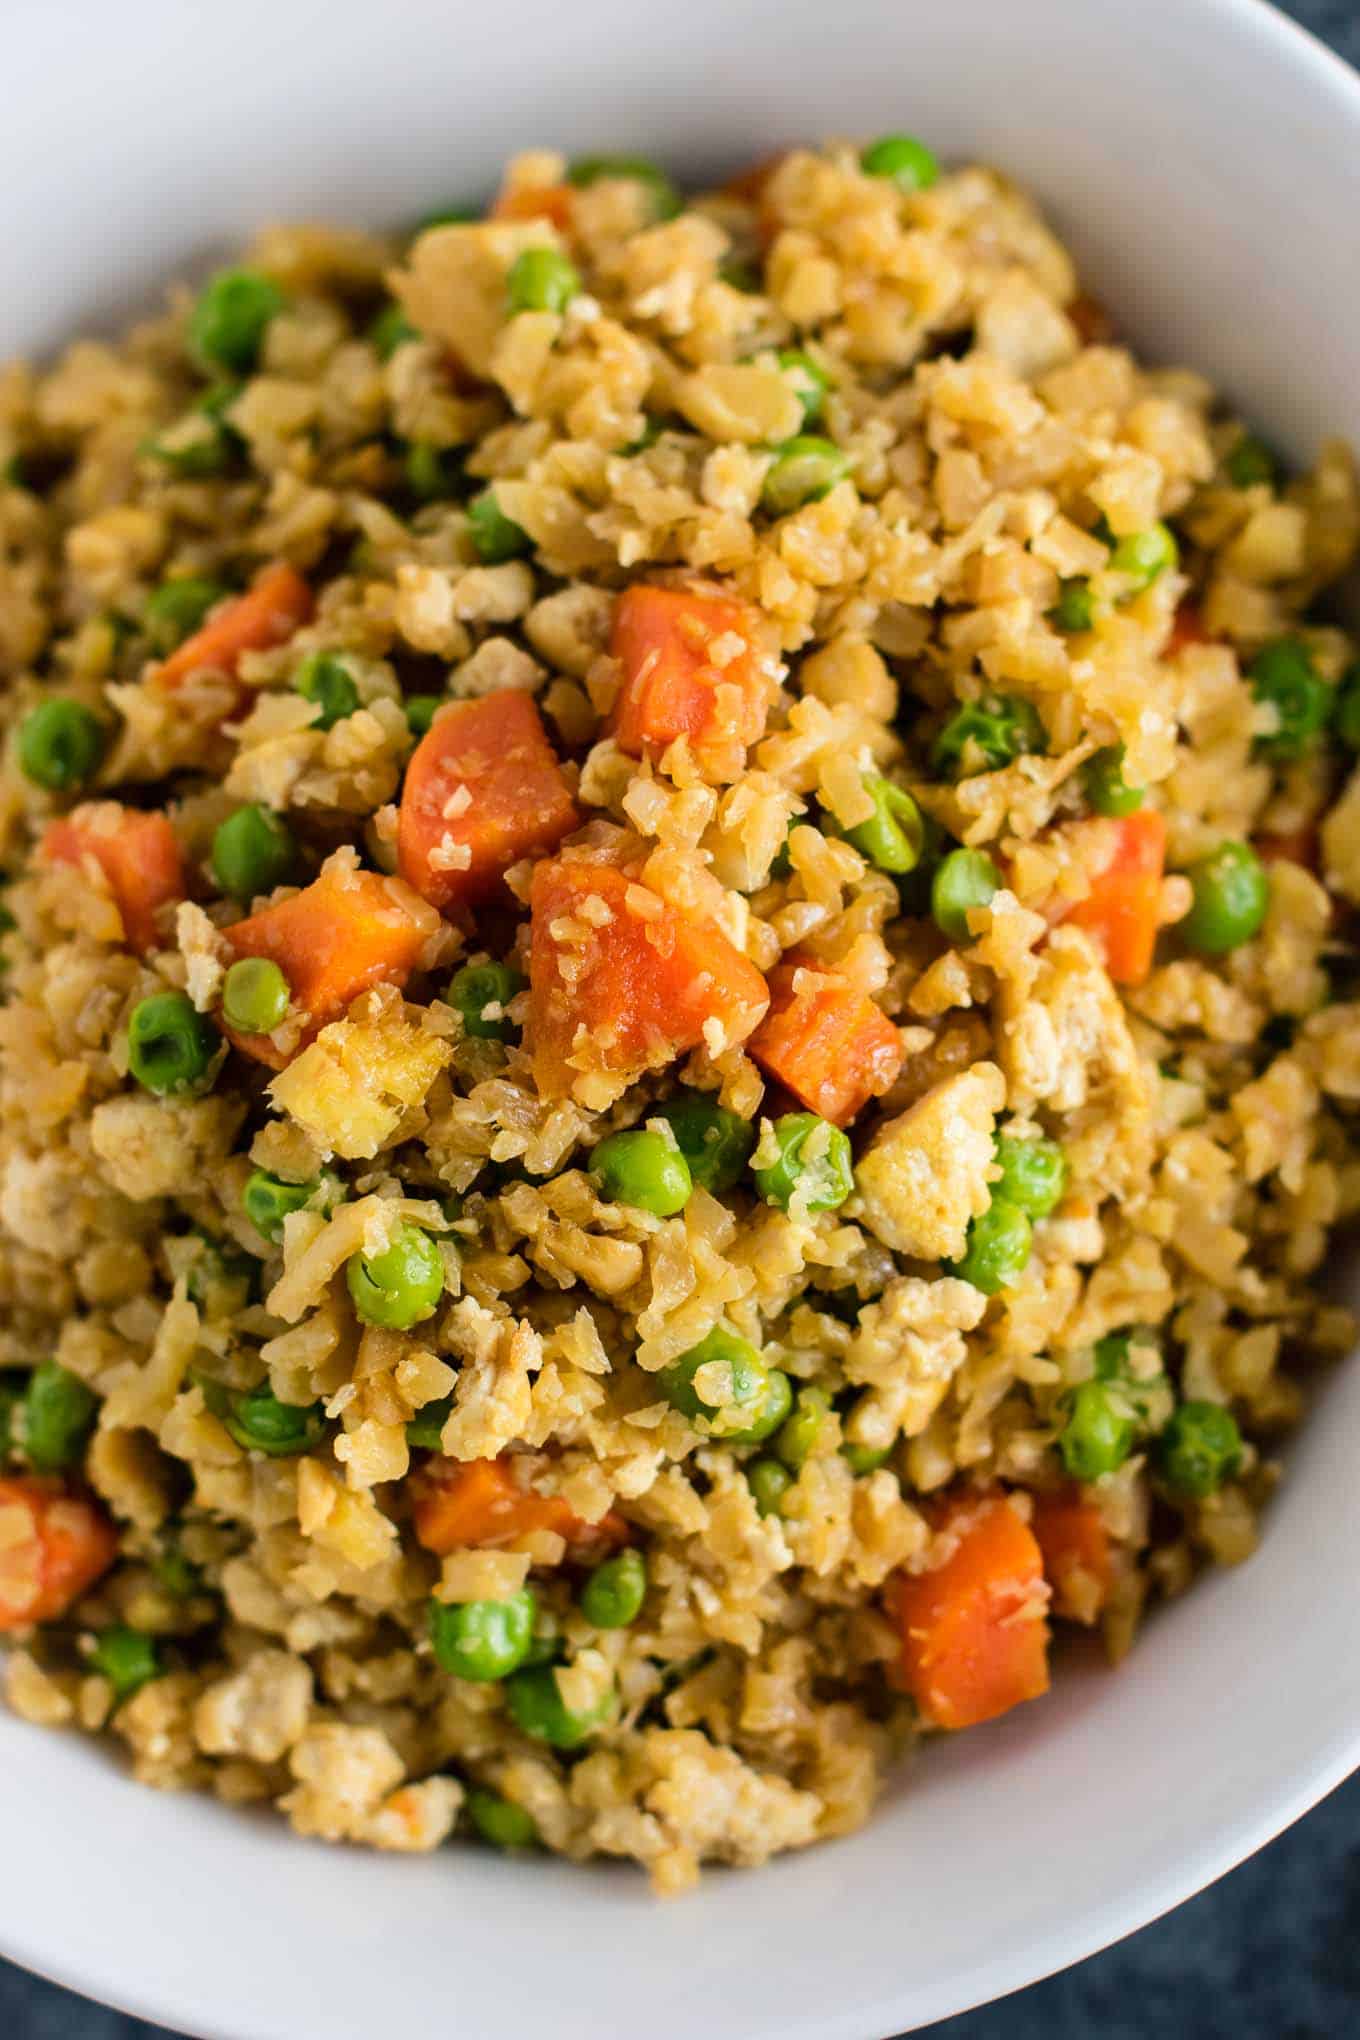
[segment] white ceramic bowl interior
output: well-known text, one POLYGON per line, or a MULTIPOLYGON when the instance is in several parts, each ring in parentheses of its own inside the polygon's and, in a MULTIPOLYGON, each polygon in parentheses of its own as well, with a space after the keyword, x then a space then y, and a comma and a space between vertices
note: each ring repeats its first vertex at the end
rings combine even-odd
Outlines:
MULTIPOLYGON (((1040 192, 1123 329, 1154 355, 1203 367, 1276 442, 1301 455, 1337 428, 1360 440, 1360 272, 1357 255, 1360 81, 1257 0, 691 0, 679 9, 618 0, 240 0, 222 13, 174 0, 10 0, 3 35, 6 115, 0 127, 0 237, 8 252, 0 353, 40 347, 119 311, 270 215, 395 220, 490 185, 503 155, 528 144, 648 150, 688 174, 729 170, 790 139, 913 128, 949 157, 991 159, 1040 192)), ((1142 1924, 1260 1845, 1360 1761, 1360 1609, 1352 1579, 1360 1532, 1360 1372, 1338 1376, 1296 1448, 1260 1554, 1154 1620, 1123 1670, 1075 1669, 1046 1701, 920 1757, 863 1833, 749 1874, 712 1873, 695 1897, 659 1906, 632 1872, 504 1861, 456 1847, 424 1860, 381 1858, 294 1841, 279 1823, 133 1787, 102 1752, 0 1716, 5 1848, 0 1854, 0 1944, 18 1960, 150 2017, 222 2040, 342 2040, 378 2034, 669 2040, 875 2040, 1024 1984, 1142 1924)))

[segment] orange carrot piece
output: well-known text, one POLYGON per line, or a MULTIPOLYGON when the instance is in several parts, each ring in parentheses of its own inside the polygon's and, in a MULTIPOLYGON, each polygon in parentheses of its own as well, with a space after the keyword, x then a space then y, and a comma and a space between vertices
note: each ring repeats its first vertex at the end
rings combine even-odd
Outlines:
POLYGON ((1132 985, 1142 983, 1151 967, 1158 928, 1166 841, 1166 822, 1159 811, 1145 807, 1131 816, 1103 821, 1102 828, 1111 853, 1103 868, 1093 875, 1088 896, 1072 908, 1068 919, 1097 936, 1103 946, 1106 969, 1114 983, 1132 985))
POLYGON ((902 1640, 901 1678, 929 1724, 955 1730, 987 1721, 1048 1690, 1048 1597, 1040 1548, 1033 1533, 1002 1493, 964 1495, 946 1505, 936 1526, 955 1539, 950 1555, 934 1571, 901 1577, 894 1604, 902 1640))
POLYGON ((424 1548, 441 1557, 462 1547, 491 1548, 507 1545, 537 1530, 550 1530, 562 1536, 570 1546, 626 1544, 629 1535, 627 1523, 613 1511, 592 1525, 574 1513, 562 1497, 543 1495, 515 1480, 511 1460, 501 1458, 466 1461, 433 1458, 417 1478, 414 1517, 416 1539, 424 1548))
POLYGON ((407 767, 399 812, 398 861, 402 876, 425 899, 443 911, 482 900, 500 889, 506 868, 523 857, 551 852, 579 823, 579 814, 536 705, 526 693, 507 690, 443 709, 417 747, 407 767))
MULTIPOLYGON (((401 881, 332 861, 312 884, 293 896, 223 930, 223 938, 235 957, 260 956, 277 962, 288 982, 293 1004, 306 1017, 300 1047, 365 991, 382 982, 404 986, 439 921, 401 881)), ((235 1047, 278 1070, 290 1059, 267 1035, 244 1035, 224 1027, 235 1047)))
POLYGON ((571 232, 574 189, 568 184, 557 184, 506 189, 498 194, 491 208, 491 217, 500 220, 519 220, 546 219, 565 234, 571 232))
POLYGON ((875 1003, 840 975, 812 959, 791 953, 769 978, 770 1010, 750 1041, 749 1053, 767 1074, 784 1084, 802 1104, 838 1126, 847 1125, 870 1100, 889 1091, 900 1072, 904 1055, 899 1031, 875 1003))
POLYGON ((609 726, 620 748, 631 756, 658 756, 679 737, 687 738, 700 761, 720 775, 733 778, 740 771, 746 749, 762 736, 775 691, 767 628, 756 608, 711 589, 666 587, 638 583, 621 593, 614 608, 610 650, 622 667, 621 685, 609 726))
POLYGON ((109 801, 82 803, 67 816, 49 823, 42 839, 42 855, 47 861, 87 868, 91 861, 99 870, 123 922, 124 940, 142 954, 164 944, 170 935, 168 907, 186 898, 182 860, 178 842, 168 817, 160 813, 146 813, 109 801))
POLYGON ((1112 1569, 1108 1535, 1101 1511, 1094 1503, 1084 1500, 1078 1490, 1072 1489, 1036 1499, 1032 1526, 1042 1554, 1045 1574, 1053 1591, 1053 1612, 1059 1616, 1089 1624, 1097 1619, 1108 1595, 1112 1569))
POLYGON ((530 1033, 536 1080, 543 1096, 561 1098, 584 1084, 586 1103, 600 1074, 632 1080, 707 1041, 715 1052, 749 1037, 769 1005, 765 978, 713 923, 688 917, 615 866, 571 856, 537 866, 531 894, 530 1033))
POLYGON ((277 562, 263 570, 244 593, 219 605, 202 625, 161 664, 155 675, 158 686, 174 690, 193 672, 210 669, 234 676, 241 655, 285 643, 313 615, 313 597, 307 584, 291 565, 277 562))
POLYGON ((117 1530, 105 1512, 90 1500, 72 1494, 60 1481, 30 1476, 0 1477, 0 1633, 60 1618, 114 1562, 118 1544, 117 1530))

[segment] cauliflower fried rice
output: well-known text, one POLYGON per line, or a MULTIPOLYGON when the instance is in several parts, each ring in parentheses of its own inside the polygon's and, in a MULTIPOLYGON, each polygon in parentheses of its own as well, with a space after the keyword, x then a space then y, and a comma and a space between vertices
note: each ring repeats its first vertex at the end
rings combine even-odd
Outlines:
POLYGON ((0 862, 0 1612, 8 1702, 29 1720, 110 1736, 144 1783, 275 1804, 300 1834, 417 1851, 449 1838, 640 1861, 661 1891, 856 1827, 904 1749, 1038 1698, 1082 1625, 1120 1659, 1149 1603, 1250 1555, 1309 1370, 1350 1348, 1353 1322, 1318 1286, 1331 1231, 1359 1205, 1360 1008, 1349 998, 1360 879, 1360 675, 1351 641, 1316 605, 1352 562, 1360 521, 1347 449, 1290 476, 1198 374, 1136 362, 1029 200, 999 176, 891 138, 786 154, 688 203, 646 162, 519 156, 486 217, 447 217, 401 240, 313 226, 268 229, 241 263, 122 338, 0 372, 0 862))

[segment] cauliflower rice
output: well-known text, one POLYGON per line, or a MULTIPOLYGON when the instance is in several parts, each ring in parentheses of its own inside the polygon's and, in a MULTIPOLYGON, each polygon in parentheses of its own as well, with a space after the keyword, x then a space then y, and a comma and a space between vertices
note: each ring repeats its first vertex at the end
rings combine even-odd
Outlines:
POLYGON ((0 1016, 0 1611, 8 1702, 27 1719, 113 1737, 142 1782, 276 1804, 298 1833, 414 1851, 466 1833, 642 1862, 661 1891, 856 1827, 906 1746, 1038 1695, 1072 1625, 1095 1625, 1117 1661, 1149 1603, 1251 1553, 1308 1371, 1351 1346, 1353 1321, 1318 1288, 1331 1232, 1359 1206, 1360 1007, 1348 1000, 1360 852, 1354 645, 1315 605, 1356 551, 1357 488, 1344 446, 1288 479, 1197 373, 1142 366, 1116 338, 1036 208, 1001 176, 886 145, 797 150, 681 207, 648 166, 517 157, 491 214, 392 240, 312 225, 268 229, 244 268, 126 335, 0 372, 3 976, 0 1016), (410 759, 473 708, 508 737, 438 777, 420 823, 410 759), (283 969, 279 1010, 223 1038, 233 964, 254 956, 283 969), (309 950, 251 929, 317 884, 339 919, 309 950), (247 808, 276 847, 234 891, 222 825, 247 808), (697 1098, 736 1162, 722 1170, 669 1110, 697 1098), (233 599, 253 584, 264 624, 230 642, 233 599), (378 961, 346 979, 352 915, 378 961))

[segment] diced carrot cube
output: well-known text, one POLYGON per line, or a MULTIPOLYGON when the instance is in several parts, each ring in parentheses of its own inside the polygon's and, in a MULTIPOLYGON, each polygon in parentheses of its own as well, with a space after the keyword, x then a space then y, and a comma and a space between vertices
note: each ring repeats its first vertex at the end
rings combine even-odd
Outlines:
POLYGON ((171 935, 169 908, 185 899, 183 865, 178 842, 169 819, 163 813, 146 813, 109 801, 82 803, 67 816, 49 823, 43 836, 42 855, 50 862, 86 867, 92 862, 99 870, 123 921, 124 941, 141 953, 165 944, 171 935))
POLYGON ((1068 920, 1096 936, 1102 945, 1107 972, 1115 984, 1141 984, 1151 967, 1159 924, 1166 838, 1165 818, 1156 809, 1144 808, 1129 816, 1088 825, 1093 843, 1098 838, 1105 861, 1092 875, 1088 895, 1069 910, 1068 920))
POLYGON ((521 858, 551 851, 579 824, 579 814, 536 705, 526 693, 507 690, 443 709, 417 747, 407 767, 398 823, 398 863, 403 878, 425 899, 443 911, 479 901, 498 891, 507 868, 521 858))
POLYGON ((0 1477, 0 1633, 59 1618, 111 1567, 117 1552, 118 1536, 112 1521, 94 1502, 71 1493, 60 1481, 29 1476, 0 1477))
POLYGON ((769 977, 771 1008, 749 1043, 749 1053, 767 1074, 784 1084, 802 1104, 838 1126, 847 1125, 872 1098, 886 1093, 899 1075, 904 1057, 899 1031, 873 1001, 839 974, 805 957, 790 955, 769 977))
POLYGON ((1045 1574, 1052 1588, 1054 1614, 1088 1624, 1096 1621, 1108 1595, 1112 1569, 1108 1535, 1102 1514, 1096 1503, 1084 1500, 1078 1490, 1071 1489, 1035 1500, 1033 1530, 1041 1551, 1045 1574))
POLYGON ((185 640, 158 668, 154 677, 161 688, 174 689, 196 670, 214 670, 234 677, 242 654, 286 643, 312 615, 313 600, 310 588, 293 567, 283 562, 266 567, 243 594, 220 604, 197 631, 185 640))
POLYGON ((574 1091, 587 1103, 602 1076, 614 1079, 614 1092, 646 1071, 658 1069, 705 1041, 714 1053, 749 1037, 766 1010, 769 998, 763 976, 711 922, 689 918, 614 865, 571 856, 538 865, 531 890, 530 1031, 536 1080, 543 1096, 560 1097, 574 1091))
POLYGON ((623 670, 609 728, 620 748, 630 755, 657 757, 677 739, 686 738, 699 762, 717 777, 734 779, 741 770, 746 750, 762 736, 776 689, 768 630, 758 609, 709 588, 665 587, 638 583, 621 593, 615 605, 609 649, 623 670))
POLYGON ((936 1525, 953 1543, 942 1564, 927 1573, 900 1576, 894 1604, 902 1641, 901 1677, 925 1719, 937 1728, 960 1729, 987 1721, 1048 1690, 1048 1599, 1041 1550, 1033 1533, 1004 1494, 962 1495, 945 1506, 936 1525))
MULTIPOLYGON (((365 991, 378 984, 405 985, 439 923, 437 915, 400 880, 353 867, 337 855, 309 887, 225 929, 222 936, 235 957, 260 956, 277 962, 288 982, 293 1006, 305 1017, 299 1047, 341 1014, 365 991)), ((232 1044, 275 1069, 283 1068, 290 1058, 266 1035, 242 1035, 226 1027, 232 1044)))
POLYGON ((492 1548, 511 1544, 534 1531, 549 1530, 563 1537, 570 1546, 624 1544, 629 1537, 627 1522, 613 1511, 594 1524, 576 1515, 562 1497, 544 1495, 516 1481, 511 1460, 504 1458, 467 1461, 433 1458, 417 1477, 414 1519, 416 1539, 426 1549, 441 1557, 461 1548, 492 1548))

